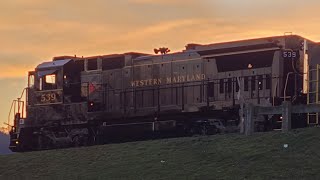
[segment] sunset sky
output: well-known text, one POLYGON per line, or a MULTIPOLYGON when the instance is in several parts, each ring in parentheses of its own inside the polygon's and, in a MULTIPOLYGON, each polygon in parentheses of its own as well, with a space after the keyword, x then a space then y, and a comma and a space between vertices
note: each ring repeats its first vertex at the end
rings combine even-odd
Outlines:
POLYGON ((33 70, 35 66, 43 61, 51 60, 52 56, 69 55, 87 56, 128 52, 132 51, 150 53, 155 48, 162 46, 168 47, 173 51, 182 51, 187 43, 210 43, 266 36, 282 35, 286 32, 291 32, 305 37, 314 41, 320 41, 320 18, 319 14, 320 0, 301 1, 293 0, 181 0, 73 0, 66 1, 60 0, 1 0, 0 5, 0 81, 1 85, 0 94, 1 99, 0 104, 0 127, 6 122, 11 102, 15 98, 19 96, 22 90, 26 85, 26 75, 28 70, 33 70))

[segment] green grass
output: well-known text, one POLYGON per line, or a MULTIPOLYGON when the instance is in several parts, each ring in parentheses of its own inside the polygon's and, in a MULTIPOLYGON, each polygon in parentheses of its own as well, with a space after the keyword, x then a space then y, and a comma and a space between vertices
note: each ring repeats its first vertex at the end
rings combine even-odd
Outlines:
POLYGON ((22 153, 0 156, 0 179, 144 179, 148 180, 153 179, 263 179, 320 179, 320 128, 306 128, 308 129, 294 130, 287 134, 279 132, 259 133, 249 137, 233 134, 209 136, 178 138, 118 144, 113 144, 98 146, 36 152, 22 153), (289 148, 284 148, 282 144, 288 144, 289 148))

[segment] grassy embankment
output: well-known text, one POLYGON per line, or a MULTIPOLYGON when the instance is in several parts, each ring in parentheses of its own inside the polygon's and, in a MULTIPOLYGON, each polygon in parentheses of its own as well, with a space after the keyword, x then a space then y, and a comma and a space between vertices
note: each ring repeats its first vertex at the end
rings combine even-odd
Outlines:
POLYGON ((208 179, 320 179, 320 128, 306 128, 308 129, 294 130, 287 134, 279 132, 259 133, 249 137, 233 134, 209 136, 207 137, 194 137, 178 138, 118 144, 113 144, 98 146, 57 150, 13 154, 0 156, 0 179, 96 179, 208 179), (288 144, 288 148, 284 148, 283 144, 288 144))

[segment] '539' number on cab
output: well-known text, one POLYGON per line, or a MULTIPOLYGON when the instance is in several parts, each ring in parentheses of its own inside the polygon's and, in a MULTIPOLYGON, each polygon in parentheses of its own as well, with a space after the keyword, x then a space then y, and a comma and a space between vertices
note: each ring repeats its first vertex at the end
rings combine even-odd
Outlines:
POLYGON ((45 93, 47 94, 42 94, 41 97, 40 101, 42 102, 40 103, 49 103, 56 102, 57 98, 55 93, 45 93))

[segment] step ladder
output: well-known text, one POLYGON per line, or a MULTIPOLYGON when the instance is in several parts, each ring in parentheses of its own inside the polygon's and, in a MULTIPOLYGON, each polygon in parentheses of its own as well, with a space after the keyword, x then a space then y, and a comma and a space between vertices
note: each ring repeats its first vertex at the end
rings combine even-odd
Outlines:
MULTIPOLYGON (((320 65, 318 64, 317 63, 316 68, 312 69, 309 66, 308 77, 308 85, 307 100, 307 104, 320 104, 319 97, 319 81, 320 65)), ((308 113, 307 122, 308 126, 314 126, 319 125, 319 113, 308 113)))

